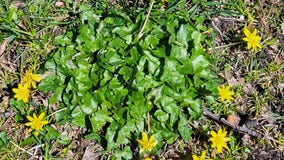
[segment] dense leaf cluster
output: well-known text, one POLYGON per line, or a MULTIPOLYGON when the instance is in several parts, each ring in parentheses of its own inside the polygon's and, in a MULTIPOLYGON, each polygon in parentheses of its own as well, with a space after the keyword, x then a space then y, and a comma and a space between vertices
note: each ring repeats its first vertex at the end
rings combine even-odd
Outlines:
POLYGON ((192 131, 188 124, 189 120, 198 119, 202 114, 202 102, 206 97, 211 96, 216 92, 216 83, 214 83, 214 77, 210 72, 210 62, 206 59, 203 47, 207 37, 203 32, 208 29, 201 24, 205 21, 205 16, 192 17, 184 8, 185 2, 181 1, 169 10, 153 9, 144 29, 142 38, 137 38, 145 19, 147 10, 133 12, 115 11, 109 10, 102 12, 89 5, 81 5, 80 10, 80 23, 77 29, 56 37, 55 41, 58 48, 51 59, 46 62, 45 67, 54 73, 41 82, 39 89, 43 91, 53 91, 53 95, 48 101, 53 104, 59 102, 61 106, 69 109, 56 114, 57 122, 64 121, 70 121, 74 124, 88 129, 87 138, 96 140, 109 150, 115 150, 115 157, 132 158, 132 152, 129 146, 117 148, 123 144, 137 143, 135 141, 149 126, 155 135, 155 139, 158 143, 156 150, 162 146, 164 141, 170 143, 179 136, 186 141, 189 140, 192 131))

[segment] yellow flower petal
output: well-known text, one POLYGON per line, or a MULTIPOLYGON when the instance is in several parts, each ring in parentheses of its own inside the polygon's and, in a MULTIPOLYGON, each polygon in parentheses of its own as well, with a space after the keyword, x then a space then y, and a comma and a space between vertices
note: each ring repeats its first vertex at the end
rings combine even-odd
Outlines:
POLYGON ((35 81, 38 82, 42 80, 42 76, 41 78, 40 76, 36 74, 32 74, 31 78, 35 81))
POLYGON ((23 100, 24 102, 28 102, 29 97, 30 95, 30 91, 27 84, 24 85, 24 86, 20 84, 18 84, 18 88, 14 88, 11 90, 15 93, 14 98, 16 98, 18 101, 23 100))
POLYGON ((33 123, 32 122, 28 122, 24 124, 27 126, 32 126, 33 123))
POLYGON ((244 37, 246 38, 243 38, 244 41, 248 41, 248 38, 244 37))
POLYGON ((34 112, 33 114, 33 119, 36 120, 37 120, 37 116, 34 112))
POLYGON ((232 96, 234 95, 234 92, 232 91, 230 91, 230 86, 225 87, 223 84, 222 87, 218 87, 217 89, 219 93, 221 100, 222 101, 228 100, 229 102, 234 99, 233 98, 232 96))
POLYGON ((193 160, 199 160, 199 157, 195 155, 192 156, 193 160))
POLYGON ((44 120, 43 121, 45 114, 44 112, 42 113, 38 116, 34 113, 33 112, 33 117, 29 116, 26 116, 27 118, 30 122, 25 123, 26 126, 30 126, 29 132, 32 132, 30 131, 35 130, 35 135, 37 136, 39 135, 38 131, 43 131, 43 125, 45 125, 49 123, 48 121, 44 120))
POLYGON ((247 38, 251 33, 248 28, 244 28, 244 33, 247 38))
POLYGON ((206 151, 202 151, 202 153, 200 159, 201 160, 205 160, 206 155, 206 151))
POLYGON ((39 76, 40 75, 34 74, 32 73, 32 69, 31 69, 27 70, 27 71, 23 77, 22 80, 23 83, 28 85, 29 89, 32 85, 33 88, 36 88, 36 86, 35 82, 38 82, 43 79, 39 76))
POLYGON ((202 151, 202 153, 200 157, 199 157, 196 155, 194 155, 192 156, 193 160, 205 160, 206 156, 206 151, 202 151))
POLYGON ((28 132, 32 132, 33 130, 31 127, 28 131, 28 132))
POLYGON ((216 137, 217 135, 218 134, 214 131, 212 131, 210 132, 213 137, 216 137))
POLYGON ((244 28, 244 31, 243 31, 246 37, 243 38, 243 40, 247 42, 247 47, 249 51, 252 47, 256 52, 257 48, 262 48, 262 47, 259 41, 262 39, 261 37, 256 35, 257 34, 257 30, 255 28, 254 31, 252 33, 247 29, 249 28, 244 28))
POLYGON ((49 123, 49 121, 42 121, 43 126, 44 125, 49 123))
POLYGON ((38 116, 38 120, 42 120, 44 118, 45 114, 45 112, 43 112, 38 116))
POLYGON ((148 137, 146 133, 144 132, 142 132, 142 141, 144 142, 148 141, 148 137))
POLYGON ((156 144, 156 142, 154 140, 154 135, 151 135, 149 139, 148 138, 147 134, 144 132, 142 132, 142 139, 138 140, 140 139, 137 139, 138 142, 141 147, 141 149, 140 149, 142 152, 146 150, 149 151, 151 151, 156 144))
POLYGON ((217 148, 217 153, 221 153, 222 152, 222 148, 226 148, 229 152, 229 149, 227 145, 227 142, 231 140, 230 139, 229 137, 226 137, 227 131, 223 130, 222 131, 222 127, 221 129, 220 127, 216 135, 216 132, 212 131, 211 132, 212 137, 209 139, 212 143, 211 147, 213 148, 217 148))

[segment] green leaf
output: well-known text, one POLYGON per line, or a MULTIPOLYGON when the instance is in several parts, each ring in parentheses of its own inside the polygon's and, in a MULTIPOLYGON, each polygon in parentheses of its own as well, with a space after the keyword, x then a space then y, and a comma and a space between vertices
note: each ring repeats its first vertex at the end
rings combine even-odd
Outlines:
POLYGON ((178 130, 180 134, 185 142, 189 141, 190 137, 192 133, 192 130, 190 129, 185 116, 184 114, 180 114, 180 120, 178 124, 178 130))
POLYGON ((160 63, 159 59, 153 56, 152 56, 150 51, 144 51, 144 53, 146 57, 148 64, 147 69, 148 67, 148 71, 151 75, 155 75, 155 71, 156 72, 158 73, 160 68, 160 63))
POLYGON ((197 31, 193 31, 193 33, 191 34, 193 41, 194 39, 194 44, 200 44, 200 43, 202 40, 202 34, 201 33, 197 31))
POLYGON ((115 143, 115 139, 114 139, 116 135, 116 131, 119 127, 119 126, 114 120, 107 129, 107 131, 105 137, 105 138, 107 142, 107 150, 109 151, 113 149, 117 146, 117 143, 115 143))
POLYGON ((127 144, 129 143, 129 139, 127 138, 131 138, 130 128, 129 130, 128 126, 123 126, 118 133, 117 142, 119 144, 127 144))
POLYGON ((93 130, 96 131, 100 130, 107 122, 111 122, 113 121, 112 117, 108 116, 112 113, 106 110, 100 110, 96 112, 95 115, 90 117, 90 119, 92 126, 93 130))
POLYGON ((80 107, 83 112, 83 113, 87 114, 91 114, 92 112, 96 111, 98 107, 97 104, 90 93, 88 92, 83 96, 82 101, 83 104, 80 107))
POLYGON ((69 32, 65 35, 60 35, 55 37, 54 44, 56 45, 60 45, 64 46, 67 45, 72 44, 72 40, 73 34, 72 32, 69 32))
POLYGON ((180 65, 178 69, 179 73, 186 75, 187 74, 193 74, 194 72, 193 66, 189 65, 180 65))
POLYGON ((153 55, 158 57, 162 58, 166 57, 166 51, 165 46, 161 46, 163 47, 156 48, 156 50, 152 50, 153 55))
POLYGON ((127 45, 124 40, 119 37, 115 37, 115 38, 111 40, 113 41, 110 41, 108 45, 111 47, 118 49, 121 49, 119 48, 123 49, 127 47, 127 45))
POLYGON ((161 132, 161 134, 164 140, 165 139, 166 140, 168 144, 172 144, 178 136, 177 133, 174 132, 167 129, 162 129, 161 132))
POLYGON ((187 48, 188 46, 188 41, 187 34, 188 36, 187 31, 185 25, 181 25, 179 31, 177 33, 177 38, 176 36, 178 43, 179 41, 180 45, 181 43, 183 48, 187 48))
POLYGON ((59 132, 55 129, 52 127, 47 125, 46 127, 45 125, 45 129, 47 132, 45 135, 48 140, 50 140, 57 139, 59 135, 59 132))
POLYGON ((188 101, 190 105, 190 107, 188 107, 189 114, 192 116, 189 118, 195 120, 202 116, 203 112, 201 100, 199 99, 194 100, 188 101))
POLYGON ((85 121, 86 115, 85 114, 81 114, 77 116, 72 119, 72 123, 76 125, 81 127, 85 127, 86 125, 85 126, 85 121))
POLYGON ((160 122, 166 122, 169 118, 169 117, 168 113, 164 112, 164 111, 160 109, 156 111, 154 115, 155 115, 160 122))
POLYGON ((119 26, 121 27, 115 27, 112 31, 112 33, 117 33, 120 37, 126 41, 126 44, 130 44, 132 41, 131 27, 127 26, 129 27, 123 26, 119 26))
POLYGON ((123 151, 117 149, 113 152, 115 152, 115 158, 118 159, 132 159, 132 152, 129 146, 125 146, 123 150, 123 151))
POLYGON ((199 72, 205 68, 209 66, 210 63, 209 62, 203 55, 199 55, 199 56, 191 58, 192 65, 193 67, 194 73, 198 73, 199 72))
POLYGON ((179 65, 177 61, 173 59, 166 59, 165 61, 164 72, 162 76, 161 75, 161 80, 169 83, 172 87, 176 87, 181 86, 183 85, 185 80, 184 76, 177 71, 179 65))
POLYGON ((123 66, 121 69, 120 67, 119 74, 123 75, 124 80, 127 81, 131 78, 133 73, 133 69, 127 66, 123 66))
POLYGON ((30 145, 37 142, 37 141, 33 136, 29 136, 31 137, 28 137, 21 141, 19 145, 21 146, 25 146, 30 145))
POLYGON ((6 136, 7 136, 7 133, 5 132, 0 132, 0 147, 5 147, 8 143, 9 142, 6 136))
POLYGON ((51 75, 45 78, 39 83, 38 88, 40 91, 53 91, 57 86, 56 80, 57 82, 56 75, 54 74, 51 75))
POLYGON ((97 22, 100 20, 100 16, 96 14, 92 8, 92 5, 84 3, 81 5, 79 5, 79 10, 81 23, 84 24, 85 21, 88 21, 90 26, 92 26, 97 22))
POLYGON ((65 87, 66 86, 57 86, 57 88, 55 88, 53 96, 49 98, 49 102, 50 104, 54 104, 58 102, 58 101, 62 101, 62 94, 65 87))
POLYGON ((63 133, 62 134, 58 136, 57 141, 58 142, 63 145, 68 145, 72 140, 69 136, 63 133))
POLYGON ((100 134, 96 133, 91 133, 83 137, 88 140, 94 140, 98 141, 99 145, 101 142, 101 138, 100 134))
POLYGON ((178 119, 178 117, 180 113, 180 109, 179 108, 176 104, 173 98, 165 96, 163 96, 162 100, 161 98, 161 103, 163 107, 163 108, 170 116, 170 123, 169 123, 172 128, 174 124, 178 119))
POLYGON ((101 45, 101 44, 100 40, 96 39, 95 40, 91 39, 93 40, 85 41, 85 42, 82 46, 83 50, 88 53, 92 53, 98 51, 100 49, 101 45))
POLYGON ((180 46, 176 45, 172 45, 171 54, 171 56, 176 58, 177 59, 182 61, 183 60, 187 60, 189 56, 188 51, 187 53, 187 48, 180 46))

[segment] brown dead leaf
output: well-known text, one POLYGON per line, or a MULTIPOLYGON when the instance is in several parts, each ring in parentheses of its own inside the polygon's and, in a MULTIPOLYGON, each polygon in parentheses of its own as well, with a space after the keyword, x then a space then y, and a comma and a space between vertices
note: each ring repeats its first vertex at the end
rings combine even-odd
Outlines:
POLYGON ((245 134, 242 138, 242 142, 244 146, 248 145, 253 144, 253 141, 251 140, 251 136, 247 134, 245 134))
POLYGON ((238 126, 238 125, 240 121, 240 117, 235 113, 231 114, 227 116, 227 121, 236 126, 238 126))
POLYGON ((250 32, 254 32, 253 31, 255 27, 254 23, 251 21, 247 27, 250 32))
POLYGON ((101 155, 102 155, 103 148, 98 144, 94 144, 96 145, 88 146, 87 146, 83 156, 83 160, 87 160, 91 159, 94 160, 99 160, 101 155))
POLYGON ((15 1, 13 2, 12 3, 12 7, 13 5, 16 9, 20 8, 22 8, 27 4, 25 2, 19 1, 15 1))
POLYGON ((243 91, 247 94, 251 94, 256 93, 256 89, 250 84, 247 84, 243 85, 243 91))
POLYGON ((54 4, 56 5, 54 6, 59 8, 60 7, 64 7, 64 2, 58 1, 54 4))

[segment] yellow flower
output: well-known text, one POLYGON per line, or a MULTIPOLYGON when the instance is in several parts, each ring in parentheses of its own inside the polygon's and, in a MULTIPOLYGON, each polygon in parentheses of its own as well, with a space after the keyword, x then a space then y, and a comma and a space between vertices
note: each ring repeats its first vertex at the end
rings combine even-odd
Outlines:
POLYGON ((225 87, 223 84, 221 89, 221 87, 219 87, 217 88, 221 98, 221 101, 223 101, 227 99, 230 103, 231 101, 232 99, 233 101, 233 97, 231 97, 235 94, 234 93, 233 91, 230 91, 230 86, 225 87))
POLYGON ((23 100, 24 102, 28 102, 28 101, 30 94, 30 88, 29 90, 28 84, 25 84, 24 86, 20 84, 18 84, 18 88, 14 88, 11 90, 15 93, 14 98, 16 98, 18 101, 23 100))
POLYGON ((258 46, 258 48, 259 48, 263 48, 262 47, 259 41, 262 39, 261 37, 256 35, 257 30, 255 28, 254 31, 251 33, 248 28, 244 28, 244 31, 243 31, 246 37, 243 38, 244 41, 247 41, 247 48, 249 49, 253 48, 256 52, 258 46))
POLYGON ((34 130, 35 130, 35 135, 38 136, 39 134, 38 130, 39 131, 43 131, 43 125, 45 125, 49 123, 48 121, 43 120, 43 119, 45 115, 44 111, 43 113, 42 113, 37 117, 38 116, 34 113, 33 112, 33 117, 29 116, 26 116, 26 117, 30 122, 25 123, 26 126, 30 126, 30 129, 28 131, 30 132, 34 130))
POLYGON ((195 155, 192 156, 193 160, 205 160, 206 152, 207 151, 202 151, 202 153, 200 157, 199 157, 195 155))
POLYGON ((36 88, 36 86, 35 82, 38 82, 43 79, 38 75, 37 74, 33 74, 31 69, 29 69, 23 77, 22 80, 23 83, 28 84, 29 88, 32 86, 34 88, 36 88))
POLYGON ((151 151, 156 144, 156 142, 154 140, 154 135, 151 135, 149 139, 148 138, 147 134, 144 132, 142 132, 142 139, 140 140, 137 139, 137 140, 142 148, 141 147, 141 152, 146 151, 144 150, 151 151))
POLYGON ((152 160, 152 158, 146 157, 148 158, 144 158, 143 160, 152 160))
POLYGON ((215 148, 217 148, 217 153, 221 153, 222 151, 223 146, 225 148, 229 151, 229 149, 226 142, 230 141, 230 138, 228 137, 226 137, 227 131, 222 131, 222 130, 220 127, 217 134, 215 131, 211 131, 212 138, 208 139, 212 142, 212 146, 210 147, 215 148))

